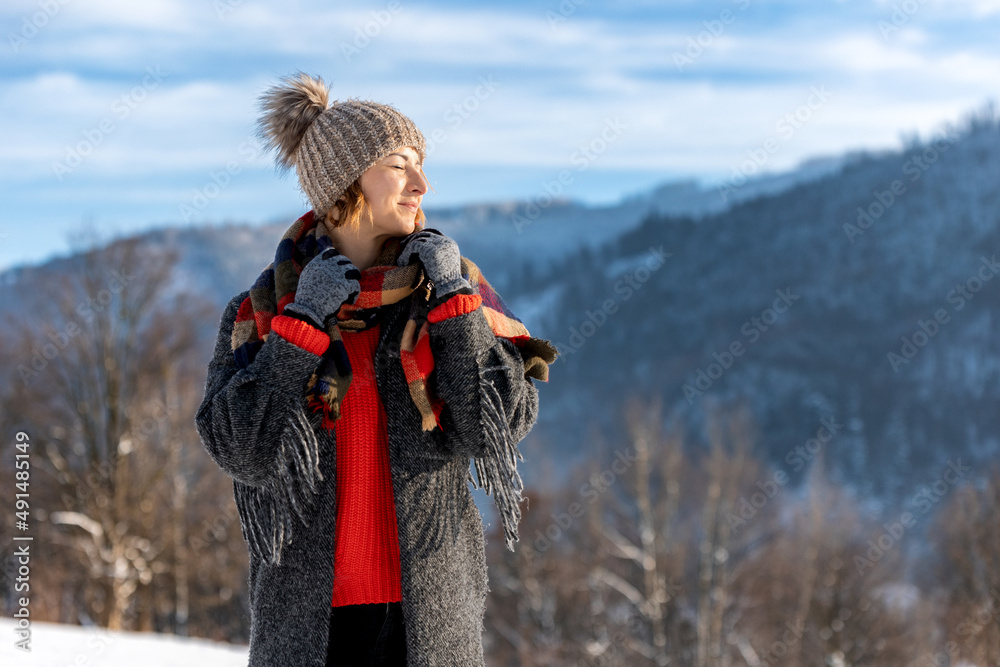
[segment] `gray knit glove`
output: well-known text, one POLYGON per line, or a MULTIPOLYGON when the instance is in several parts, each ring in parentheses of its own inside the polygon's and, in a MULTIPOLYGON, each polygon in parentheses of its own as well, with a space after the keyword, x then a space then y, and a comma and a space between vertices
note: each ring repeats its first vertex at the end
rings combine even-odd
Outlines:
POLYGON ((318 328, 325 329, 325 323, 329 318, 334 316, 344 303, 353 304, 360 294, 360 272, 347 257, 334 248, 328 248, 309 262, 300 274, 293 302, 284 309, 286 313, 297 316, 318 328))
POLYGON ((402 250, 397 261, 398 266, 407 266, 418 258, 433 285, 436 300, 465 288, 472 292, 471 284, 461 274, 461 257, 459 247, 455 241, 438 230, 428 228, 406 236, 401 242, 402 250))

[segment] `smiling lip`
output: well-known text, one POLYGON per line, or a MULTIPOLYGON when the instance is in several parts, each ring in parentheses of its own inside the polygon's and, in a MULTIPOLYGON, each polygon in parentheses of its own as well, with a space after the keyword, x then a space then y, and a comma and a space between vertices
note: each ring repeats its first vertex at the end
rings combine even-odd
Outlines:
POLYGON ((418 204, 414 203, 400 203, 400 205, 406 207, 415 212, 418 208, 418 204))

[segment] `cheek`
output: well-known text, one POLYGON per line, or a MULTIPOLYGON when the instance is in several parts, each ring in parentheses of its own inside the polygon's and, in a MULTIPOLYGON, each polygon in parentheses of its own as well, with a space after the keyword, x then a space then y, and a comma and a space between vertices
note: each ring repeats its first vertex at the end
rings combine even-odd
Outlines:
POLYGON ((377 200, 388 206, 394 203, 400 188, 395 179, 388 177, 382 179, 378 182, 376 191, 375 192, 377 200))

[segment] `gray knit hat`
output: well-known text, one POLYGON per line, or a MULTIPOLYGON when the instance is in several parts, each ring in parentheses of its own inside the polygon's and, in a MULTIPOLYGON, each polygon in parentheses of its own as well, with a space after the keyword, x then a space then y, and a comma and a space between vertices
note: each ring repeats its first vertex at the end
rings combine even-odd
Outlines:
POLYGON ((285 170, 295 167, 301 187, 309 199, 317 215, 324 215, 354 181, 379 160, 401 147, 413 146, 423 161, 426 149, 424 136, 411 120, 391 106, 370 101, 351 99, 328 103, 329 89, 321 79, 300 72, 284 79, 260 96, 261 116, 258 122, 258 134, 268 151, 275 150, 278 169, 285 170))

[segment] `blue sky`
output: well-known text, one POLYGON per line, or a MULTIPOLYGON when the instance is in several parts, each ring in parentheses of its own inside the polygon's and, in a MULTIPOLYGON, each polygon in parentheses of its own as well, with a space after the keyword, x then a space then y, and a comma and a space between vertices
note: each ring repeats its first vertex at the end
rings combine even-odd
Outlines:
POLYGON ((372 3, 230 0, 6 0, 1 9, 0 91, 2 198, 0 213, 0 269, 66 253, 73 235, 88 228, 108 237, 160 226, 291 220, 309 208, 292 173, 280 177, 253 137, 258 95, 280 77, 299 70, 323 77, 332 87, 331 99, 358 98, 390 103, 412 118, 428 138, 438 131, 425 167, 435 191, 425 196, 425 207, 539 197, 566 168, 573 174, 563 194, 587 203, 609 203, 669 180, 695 178, 710 186, 733 178, 756 153, 759 171, 786 171, 805 159, 853 150, 898 147, 903 133, 927 136, 1000 95, 1000 0, 782 1, 655 2, 575 0, 497 3, 381 1, 372 3))

